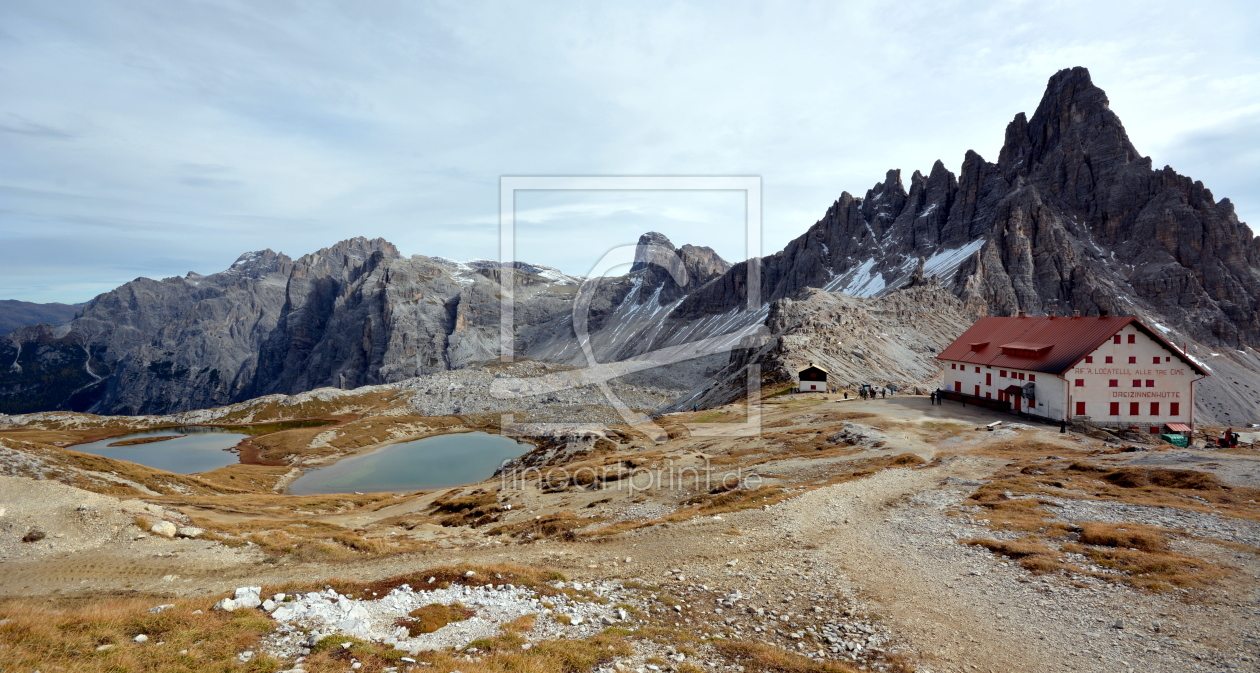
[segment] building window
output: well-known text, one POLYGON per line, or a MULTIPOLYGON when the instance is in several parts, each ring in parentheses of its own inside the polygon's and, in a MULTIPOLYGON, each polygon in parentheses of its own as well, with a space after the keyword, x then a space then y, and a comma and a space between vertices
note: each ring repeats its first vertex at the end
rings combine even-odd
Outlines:
POLYGON ((1128 359, 1129 364, 1136 364, 1136 357, 1131 355, 1128 359))
POLYGON ((1121 335, 1117 334, 1113 336, 1113 343, 1116 344, 1120 344, 1121 342, 1121 335))
POLYGON ((1150 402, 1150 415, 1155 416, 1159 416, 1160 406, 1160 402, 1150 402))
POLYGON ((1180 415, 1180 404, 1177 402, 1172 402, 1170 404, 1170 408, 1169 415, 1175 417, 1180 415))
POLYGON ((951 363, 951 369, 955 369, 955 371, 957 367, 956 363, 951 363))
POLYGON ((1007 377, 1007 373, 1006 370, 1000 370, 999 375, 999 377, 1003 378, 1007 377))
POLYGON ((985 377, 985 385, 987 386, 991 386, 992 384, 992 374, 988 372, 986 372, 985 377))
POLYGON ((1084 379, 1075 379, 1075 387, 1084 387, 1085 383, 1084 379))
POLYGON ((1157 426, 1150 426, 1149 430, 1151 435, 1156 435, 1160 434, 1159 430, 1161 429, 1157 426))
POLYGON ((1018 374, 1018 380, 1024 380, 1025 378, 1025 374, 1021 372, 1021 373, 1018 374))
POLYGON ((1031 381, 1035 381, 1035 374, 1029 374, 1028 376, 1028 380, 1031 381))
POLYGON ((1153 380, 1146 380, 1146 387, 1151 388, 1155 387, 1155 381, 1153 380))
POLYGON ((1136 335, 1132 334, 1129 334, 1127 338, 1127 343, 1130 344, 1135 344, 1136 342, 1136 335))
POLYGON ((1136 416, 1140 414, 1140 403, 1136 402, 1131 402, 1129 405, 1129 416, 1136 416))
POLYGON ((1162 359, 1158 356, 1154 356, 1153 359, 1153 364, 1160 364, 1162 359))
POLYGON ((1132 380, 1132 387, 1138 388, 1142 387, 1142 381, 1140 380, 1132 380))
POLYGON ((1118 380, 1111 379, 1113 380, 1109 380, 1109 384, 1108 387, 1118 387, 1118 380))
POLYGON ((980 373, 980 369, 979 367, 975 367, 975 373, 980 373))
POLYGON ((1164 361, 1166 362, 1170 362, 1170 356, 1165 356, 1164 361))
POLYGON ((1110 405, 1109 414, 1115 416, 1120 414, 1120 402, 1111 402, 1110 405))
POLYGON ((961 382, 959 381, 955 381, 954 384, 954 390, 960 393, 961 393, 961 382))
POLYGON ((974 395, 977 397, 981 396, 980 395, 980 387, 978 384, 974 386, 974 395))
POLYGON ((986 393, 985 396, 988 399, 992 399, 992 393, 986 393))
POLYGON ((1091 356, 1086 356, 1085 361, 1086 363, 1091 364, 1093 363, 1093 357, 1091 356))
POLYGON ((1105 359, 1105 363, 1109 364, 1113 364, 1114 360, 1113 356, 1106 356, 1105 359))
POLYGON ((1076 402, 1076 415, 1081 416, 1086 415, 1086 402, 1076 402))

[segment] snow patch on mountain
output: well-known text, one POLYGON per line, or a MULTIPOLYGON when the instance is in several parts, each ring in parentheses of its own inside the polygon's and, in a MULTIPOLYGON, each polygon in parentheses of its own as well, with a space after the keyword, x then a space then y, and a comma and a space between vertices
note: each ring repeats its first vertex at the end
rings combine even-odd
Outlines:
POLYGON ((937 276, 943 279, 950 279, 961 264, 983 246, 985 239, 979 239, 959 248, 942 250, 935 253, 924 262, 924 275, 928 277, 937 276))

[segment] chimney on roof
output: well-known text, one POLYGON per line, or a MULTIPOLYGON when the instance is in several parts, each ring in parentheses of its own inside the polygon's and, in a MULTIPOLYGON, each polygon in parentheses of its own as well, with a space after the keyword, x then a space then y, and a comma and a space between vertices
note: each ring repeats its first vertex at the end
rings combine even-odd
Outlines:
POLYGON ((1026 312, 1022 310, 1018 310, 1020 311, 1017 311, 1016 317, 1026 317, 1026 312))
POLYGON ((1073 317, 1080 317, 1080 311, 1078 310, 1073 310, 1073 317))

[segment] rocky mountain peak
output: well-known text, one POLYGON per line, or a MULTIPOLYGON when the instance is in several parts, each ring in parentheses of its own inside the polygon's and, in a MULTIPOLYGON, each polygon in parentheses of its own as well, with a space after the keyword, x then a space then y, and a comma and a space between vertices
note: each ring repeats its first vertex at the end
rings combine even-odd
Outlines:
POLYGON ((383 258, 398 259, 402 257, 396 246, 382 238, 369 239, 361 236, 343 240, 329 247, 321 249, 300 258, 297 263, 301 265, 310 265, 322 262, 331 262, 343 266, 367 260, 375 253, 379 253, 383 258))
POLYGON ((722 258, 711 247, 686 244, 677 250, 687 269, 693 285, 704 284, 731 269, 731 264, 722 258))
MULTIPOLYGON (((225 273, 253 278, 259 278, 275 272, 291 261, 285 254, 273 252, 270 248, 259 251, 247 252, 238 257, 225 273)), ((196 278, 201 275, 189 273, 188 278, 196 278)))
POLYGON ((637 242, 633 265, 630 271, 632 273, 648 268, 653 260, 652 246, 666 249, 671 252, 676 249, 667 236, 658 232, 647 232, 640 236, 637 242))
POLYGON ((644 280, 644 286, 650 288, 661 287, 659 300, 662 304, 674 301, 687 293, 724 274, 731 268, 731 264, 719 256, 712 248, 687 244, 677 249, 665 235, 658 232, 648 232, 640 236, 630 274, 639 274, 644 280), (679 271, 677 281, 669 267, 679 271))
POLYGON ((900 177, 901 169, 890 169, 882 182, 877 183, 872 189, 868 190, 862 204, 862 213, 866 220, 872 224, 877 233, 881 232, 900 215, 906 203, 908 196, 900 177))
POLYGON ((1057 165, 1081 157, 1088 157, 1092 172, 1105 171, 1112 172, 1142 158, 1130 141, 1118 116, 1111 111, 1106 93, 1094 84, 1087 69, 1082 67, 1061 70, 1051 77, 1039 105, 1030 120, 1020 112, 1007 127, 1005 141, 999 157, 999 165, 1008 179, 1018 175, 1028 175, 1044 165, 1057 165))

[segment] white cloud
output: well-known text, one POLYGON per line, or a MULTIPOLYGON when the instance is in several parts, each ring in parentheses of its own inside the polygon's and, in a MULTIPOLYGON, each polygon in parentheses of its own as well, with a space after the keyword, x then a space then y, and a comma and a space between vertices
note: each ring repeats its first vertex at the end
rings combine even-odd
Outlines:
MULTIPOLYGON (((13 0, 0 10, 0 249, 0 289, 13 299, 83 301, 85 291, 129 273, 159 276, 224 269, 241 251, 270 247, 296 256, 353 235, 385 236, 406 252, 460 258, 496 256, 499 175, 683 174, 761 175, 765 186, 766 252, 777 250, 812 224, 844 189, 860 195, 892 168, 927 170, 937 158, 956 171, 967 148, 995 161, 1005 125, 1016 112, 1034 109, 1049 76, 1062 67, 1088 66, 1140 150, 1233 199, 1243 220, 1260 221, 1255 117, 1260 101, 1255 12, 1244 2, 1202 2, 1191 12, 1173 2, 875 3, 799 3, 769 7, 749 3, 382 3, 313 6, 309 3, 40 2, 13 0)), ((710 245, 727 257, 742 254, 723 239, 733 206, 723 198, 604 204, 558 197, 546 203, 548 231, 567 230, 569 246, 523 243, 521 257, 581 273, 584 251, 632 242, 637 232, 658 228, 677 242, 710 245)))

